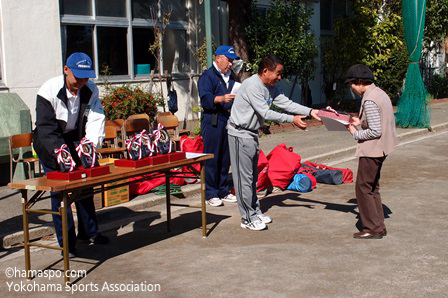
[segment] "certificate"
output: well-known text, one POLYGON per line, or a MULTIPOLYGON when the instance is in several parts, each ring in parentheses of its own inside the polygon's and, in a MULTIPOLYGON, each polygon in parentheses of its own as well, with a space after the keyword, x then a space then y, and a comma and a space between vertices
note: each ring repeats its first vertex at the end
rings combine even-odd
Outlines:
POLYGON ((320 117, 327 129, 327 130, 332 131, 347 131, 347 127, 346 127, 349 123, 348 121, 337 119, 327 117, 323 116, 320 116, 320 117))

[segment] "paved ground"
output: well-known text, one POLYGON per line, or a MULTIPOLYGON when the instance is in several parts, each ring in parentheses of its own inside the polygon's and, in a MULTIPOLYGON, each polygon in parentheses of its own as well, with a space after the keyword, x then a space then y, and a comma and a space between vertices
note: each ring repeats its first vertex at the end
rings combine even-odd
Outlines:
MULTIPOLYGON (((267 231, 255 232, 239 228, 239 215, 236 205, 228 204, 221 208, 208 208, 208 221, 209 235, 207 239, 201 239, 199 211, 175 207, 173 214, 173 233, 167 234, 165 228, 165 205, 159 205, 139 210, 124 204, 106 213, 115 214, 114 221, 103 220, 102 228, 111 239, 111 244, 103 247, 79 246, 80 257, 71 262, 71 269, 88 271, 87 275, 75 284, 74 291, 91 287, 83 293, 87 296, 106 296, 114 294, 103 289, 104 283, 160 284, 161 291, 150 295, 173 297, 187 296, 206 297, 210 296, 313 297, 446 297, 448 282, 446 270, 448 264, 446 214, 448 199, 446 188, 448 157, 448 131, 445 130, 448 103, 433 104, 433 119, 438 119, 433 125, 438 131, 411 138, 403 138, 396 152, 387 158, 382 174, 382 194, 387 216, 386 223, 389 235, 381 240, 357 240, 352 238, 357 218, 353 184, 336 186, 320 185, 313 192, 304 194, 285 192, 273 194, 261 201, 262 210, 275 219, 267 231)), ((282 139, 306 159, 321 156, 330 163, 356 170, 357 160, 340 153, 353 144, 348 135, 334 136, 325 132, 319 133, 315 127, 307 131, 295 131, 261 138, 261 147, 267 152, 282 139), (325 154, 319 143, 330 143, 325 154)), ((18 247, 0 252, 0 293, 11 295, 7 283, 18 286, 21 282, 28 285, 21 276, 6 278, 6 268, 24 269, 23 251, 18 247)), ((62 268, 59 254, 53 251, 35 248, 31 256, 33 269, 44 269, 54 261, 52 268, 62 268)), ((62 278, 37 278, 28 284, 40 286, 59 285, 62 278)), ((19 198, 12 193, 4 193, 2 188, 1 208, 5 201, 18 205, 19 198)), ((2 210, 2 226, 20 219, 20 207, 19 212, 3 220, 6 210, 2 210)), ((45 296, 71 295, 63 289, 44 293, 45 296)), ((121 296, 141 296, 149 294, 140 292, 121 292, 121 296)), ((199 201, 199 196, 193 191, 184 201, 199 201)), ((48 237, 47 242, 51 243, 55 240, 48 237)))

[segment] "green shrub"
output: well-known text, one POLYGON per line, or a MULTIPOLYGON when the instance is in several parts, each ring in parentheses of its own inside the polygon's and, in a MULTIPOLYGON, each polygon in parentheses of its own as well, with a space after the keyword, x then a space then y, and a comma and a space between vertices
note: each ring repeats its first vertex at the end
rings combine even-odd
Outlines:
POLYGON ((436 74, 435 74, 430 82, 430 83, 428 87, 428 91, 430 94, 434 99, 447 98, 448 96, 448 77, 442 75, 436 74))
POLYGON ((134 114, 148 114, 151 120, 154 120, 158 110, 157 107, 157 103, 158 99, 151 93, 143 90, 138 86, 132 87, 128 84, 120 87, 115 87, 107 86, 105 95, 101 100, 106 118, 107 120, 125 119, 134 114))
POLYGON ((344 99, 346 94, 344 82, 345 73, 349 66, 360 63, 367 65, 372 69, 378 86, 388 93, 392 101, 398 100, 406 73, 409 60, 405 45, 401 14, 401 1, 397 0, 384 1, 356 0, 352 1, 352 16, 339 19, 334 24, 334 35, 322 38, 323 70, 325 84, 324 89, 328 101, 339 102, 344 99), (333 87, 336 82, 336 91, 333 87))

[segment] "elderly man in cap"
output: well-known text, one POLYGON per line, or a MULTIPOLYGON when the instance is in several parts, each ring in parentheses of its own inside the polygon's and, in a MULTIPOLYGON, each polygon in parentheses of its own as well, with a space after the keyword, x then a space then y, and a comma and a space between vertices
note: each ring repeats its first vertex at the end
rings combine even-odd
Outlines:
POLYGON ((384 222, 384 215, 381 197, 379 191, 379 184, 380 174, 383 163, 388 155, 393 152, 397 143, 394 114, 390 98, 386 93, 374 84, 374 76, 371 70, 366 66, 361 64, 357 64, 350 67, 347 71, 345 81, 354 92, 362 97, 361 107, 359 112, 360 118, 353 117, 348 129, 358 143, 356 153, 359 158, 358 168, 355 188, 358 207, 362 225, 362 231, 354 233, 353 237, 357 239, 380 239, 388 234, 384 222))
POLYGON ((205 179, 207 203, 211 206, 215 207, 223 205, 223 201, 230 202, 236 202, 236 197, 229 193, 229 187, 227 183, 230 164, 230 160, 227 131, 226 127, 235 95, 230 93, 235 84, 235 80, 231 71, 233 60, 241 58, 234 53, 234 47, 223 45, 216 49, 213 65, 202 74, 198 82, 198 87, 201 104, 203 111, 201 119, 201 132, 204 142, 204 152, 214 154, 214 159, 208 160, 205 165, 205 179))
MULTIPOLYGON (((75 149, 75 142, 79 141, 84 137, 94 143, 96 147, 100 146, 104 137, 105 116, 100 102, 98 88, 89 78, 95 78, 92 61, 86 53, 76 52, 69 56, 63 70, 64 74, 53 78, 44 83, 38 92, 36 103, 36 127, 34 131, 34 148, 43 166, 45 173, 59 169, 57 157, 54 150, 60 148, 64 144, 68 146, 71 156, 77 165, 81 164, 75 149)), ((94 244, 107 244, 110 240, 99 232, 92 195, 82 200, 76 202, 78 225, 78 234, 76 238, 74 222, 71 208, 67 208, 69 232, 69 257, 76 257, 75 243, 77 239, 94 244)), ((60 215, 53 215, 53 220, 59 244, 62 248, 62 220, 60 215)), ((61 204, 59 193, 51 193, 51 203, 53 211, 58 211, 61 204)))

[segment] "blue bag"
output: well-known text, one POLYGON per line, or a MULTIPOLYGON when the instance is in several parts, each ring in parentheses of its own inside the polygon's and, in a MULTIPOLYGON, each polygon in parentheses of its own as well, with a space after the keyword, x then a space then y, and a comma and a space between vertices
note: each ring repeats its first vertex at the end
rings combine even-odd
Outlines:
POLYGON ((174 114, 178 111, 178 103, 177 94, 176 90, 173 89, 168 91, 168 108, 171 113, 174 114))
POLYGON ((311 180, 307 175, 303 174, 295 174, 292 181, 290 184, 287 188, 287 190, 292 190, 300 192, 308 192, 312 191, 312 184, 311 180))

